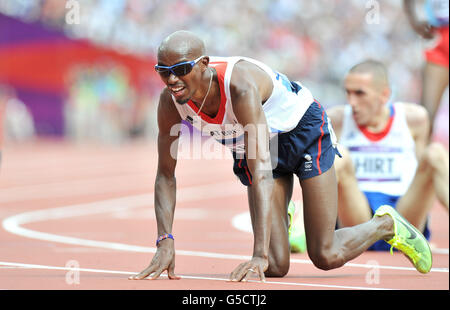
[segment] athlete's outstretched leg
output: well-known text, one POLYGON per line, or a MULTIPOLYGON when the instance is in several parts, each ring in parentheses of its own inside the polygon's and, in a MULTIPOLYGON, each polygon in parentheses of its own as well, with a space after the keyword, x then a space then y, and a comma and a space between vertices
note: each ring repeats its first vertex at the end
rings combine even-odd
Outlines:
POLYGON ((449 206, 449 166, 448 153, 442 145, 438 143, 431 143, 425 150, 419 161, 417 170, 414 178, 406 193, 400 198, 397 204, 397 208, 398 212, 417 228, 421 231, 424 230, 429 212, 432 207, 436 197, 448 212, 449 206))
POLYGON ((392 219, 388 216, 377 216, 362 224, 351 227, 335 230, 337 214, 337 187, 334 166, 326 172, 320 175, 300 181, 302 189, 304 208, 304 220, 307 243, 308 254, 315 266, 321 269, 327 270, 339 267, 343 265, 350 260, 357 257, 366 250, 375 242, 381 239, 389 239, 394 235, 392 219))

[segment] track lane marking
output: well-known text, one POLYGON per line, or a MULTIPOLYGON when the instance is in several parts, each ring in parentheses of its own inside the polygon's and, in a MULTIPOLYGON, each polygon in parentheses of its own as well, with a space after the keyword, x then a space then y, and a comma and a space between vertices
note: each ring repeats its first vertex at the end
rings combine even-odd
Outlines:
MULTIPOLYGON (((93 202, 40 210, 27 212, 11 216, 3 220, 2 225, 5 230, 14 234, 29 238, 52 242, 101 248, 123 251, 150 253, 156 253, 156 247, 151 247, 112 242, 91 240, 60 235, 37 231, 22 227, 22 225, 43 221, 64 219, 73 217, 123 211, 144 206, 149 207, 153 206, 153 194, 143 194, 93 202)), ((235 182, 226 182, 182 188, 177 191, 177 201, 181 202, 202 200, 216 198, 223 198, 244 193, 241 186, 235 182)), ((251 259, 251 256, 219 253, 200 251, 177 250, 177 255, 191 256, 222 259, 247 260, 251 259)), ((373 268, 397 270, 405 270, 417 272, 415 268, 411 267, 390 266, 347 263, 342 267, 366 268, 364 269, 373 268)), ((312 264, 310 260, 291 258, 291 263, 312 264)), ((448 273, 448 268, 432 268, 430 272, 441 272, 448 273)))
MULTIPOLYGON (((29 264, 13 262, 6 262, 0 261, 0 265, 13 268, 40 269, 50 270, 67 271, 73 271, 99 273, 118 274, 130 276, 137 273, 134 272, 122 271, 110 270, 87 268, 76 268, 53 266, 33 264, 29 264)), ((257 283, 263 285, 271 284, 291 286, 300 286, 315 287, 337 289, 369 290, 393 290, 388 288, 373 287, 355 286, 334 285, 320 284, 304 283, 292 282, 270 281, 266 281, 265 283, 255 280, 249 280, 246 282, 253 283, 257 283)), ((191 276, 185 275, 178 275, 183 279, 206 280, 221 281, 226 282, 230 282, 229 279, 222 278, 208 277, 191 276)), ((161 277, 167 277, 167 274, 162 274, 161 277)), ((131 281, 137 281, 135 280, 128 280, 131 281)))

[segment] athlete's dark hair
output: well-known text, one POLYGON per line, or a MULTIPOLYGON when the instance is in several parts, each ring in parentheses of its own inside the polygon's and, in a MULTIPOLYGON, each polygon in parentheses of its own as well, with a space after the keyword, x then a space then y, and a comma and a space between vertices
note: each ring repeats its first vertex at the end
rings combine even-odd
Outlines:
POLYGON ((349 73, 368 73, 372 74, 375 83, 379 86, 383 87, 389 85, 389 81, 388 72, 386 66, 381 62, 373 59, 369 59, 364 61, 353 66, 349 71, 349 73))

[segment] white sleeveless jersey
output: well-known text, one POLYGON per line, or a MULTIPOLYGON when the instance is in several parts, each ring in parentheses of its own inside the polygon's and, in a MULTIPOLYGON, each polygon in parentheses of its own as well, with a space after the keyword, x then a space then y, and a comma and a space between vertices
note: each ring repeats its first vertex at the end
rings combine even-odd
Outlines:
POLYGON ((352 116, 352 108, 348 105, 345 106, 343 124, 340 143, 349 149, 354 164, 360 190, 364 192, 377 192, 395 196, 402 196, 407 190, 414 177, 417 166, 417 161, 415 151, 415 143, 408 127, 404 110, 403 103, 395 103, 391 108, 391 117, 387 126, 383 132, 375 134, 368 132, 363 128, 358 127, 352 116))
POLYGON ((189 122, 204 135, 210 136, 239 154, 245 153, 244 136, 244 128, 239 124, 233 111, 230 90, 230 81, 234 66, 238 61, 243 60, 250 62, 256 65, 264 71, 271 77, 273 84, 272 94, 262 107, 269 127, 271 136, 281 132, 287 132, 295 128, 302 117, 314 99, 310 91, 298 82, 291 83, 286 76, 273 70, 266 65, 253 59, 244 57, 210 57, 210 61, 209 65, 216 70, 220 87, 221 97, 221 103, 217 115, 213 118, 201 112, 197 116, 198 108, 191 100, 184 104, 178 104, 172 95, 173 101, 182 119, 189 122))

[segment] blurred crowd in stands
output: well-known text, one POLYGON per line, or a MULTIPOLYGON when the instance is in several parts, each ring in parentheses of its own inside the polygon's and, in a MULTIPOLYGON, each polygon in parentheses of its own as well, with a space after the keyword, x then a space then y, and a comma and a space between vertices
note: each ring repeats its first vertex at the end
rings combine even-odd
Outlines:
POLYGON ((1 150, 1 141, 5 140, 19 142, 24 141, 33 137, 35 133, 33 122, 33 118, 30 111, 23 102, 18 99, 13 88, 8 85, 4 85, 0 84, 0 126, 2 124, 4 133, 0 130, 0 152, 1 150))
MULTIPOLYGON (((144 128, 155 124, 155 105, 150 104, 153 100, 145 90, 138 93, 136 87, 130 83, 126 68, 112 62, 103 62, 94 66, 80 65, 72 69, 66 81, 68 92, 67 102, 65 107, 66 131, 67 136, 78 141, 93 139, 115 144, 123 142, 128 138, 150 133, 144 128)), ((153 125, 149 132, 153 132, 157 129, 153 125)))
MULTIPOLYGON (((294 80, 298 80, 311 89, 316 98, 327 107, 345 103, 345 95, 342 89, 342 79, 348 69, 357 62, 367 58, 373 58, 384 62, 389 69, 395 100, 418 102, 420 97, 421 68, 424 61, 422 51, 427 43, 412 31, 404 13, 401 0, 317 0, 313 1, 287 0, 83 0, 17 0, 13 1, 0 1, 0 13, 27 21, 40 21, 49 27, 60 29, 69 37, 87 39, 96 44, 154 60, 156 50, 162 39, 172 32, 181 29, 191 30, 204 38, 209 55, 225 56, 238 55, 251 57, 264 62, 294 80), (78 2, 80 15, 77 23, 67 23, 68 2, 78 2)), ((78 115, 69 121, 70 132, 87 129, 76 123, 91 117, 100 110, 116 110, 114 122, 119 132, 126 122, 135 121, 137 116, 126 115, 130 104, 134 104, 136 95, 121 68, 110 68, 99 64, 99 68, 78 68, 70 79, 69 116, 78 111, 78 115), (92 106, 101 107, 95 110, 92 106)), ((139 116, 149 122, 154 122, 154 108, 145 109, 146 116, 139 116)), ((150 102, 147 106, 157 105, 157 96, 141 98, 150 102)))

